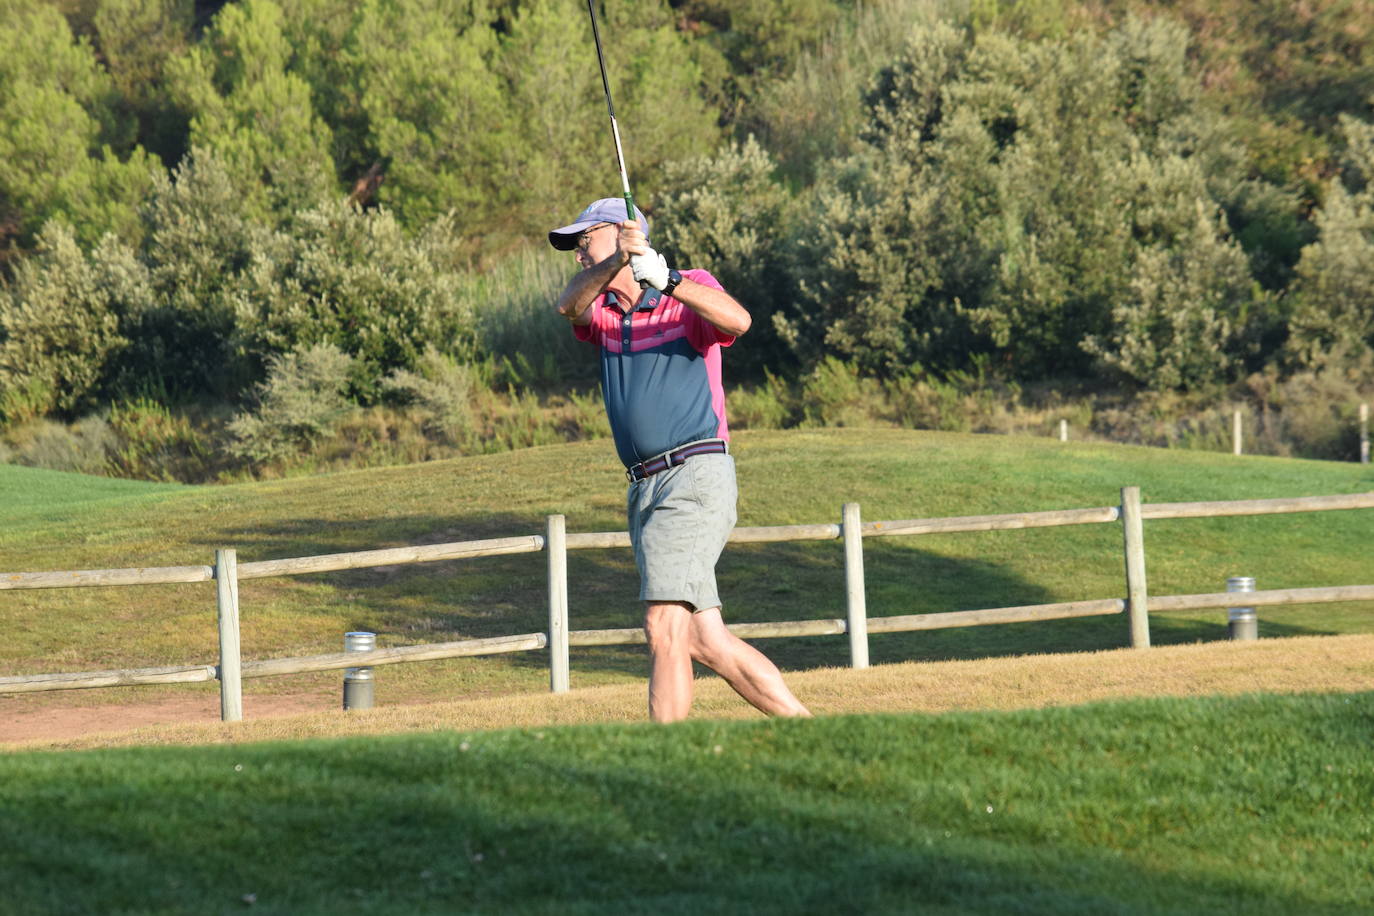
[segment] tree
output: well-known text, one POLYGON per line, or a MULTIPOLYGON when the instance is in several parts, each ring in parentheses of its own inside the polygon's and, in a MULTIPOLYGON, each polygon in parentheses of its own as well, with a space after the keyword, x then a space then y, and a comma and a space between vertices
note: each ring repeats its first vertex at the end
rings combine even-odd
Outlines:
POLYGON ((76 40, 56 7, 38 0, 0 0, 0 163, 0 244, 8 238, 23 246, 33 245, 37 232, 49 219, 63 219, 82 243, 91 245, 110 231, 132 242, 137 232, 136 204, 152 180, 155 164, 134 142, 133 122, 121 115, 115 85, 99 66, 88 40, 76 40))
POLYGON ((166 73, 169 62, 185 55, 192 42, 191 34, 197 5, 194 0, 100 0, 93 17, 96 50, 120 96, 120 106, 136 120, 140 144, 168 166, 178 163, 187 151, 189 124, 169 94, 166 73))
POLYGON ((1319 238, 1303 250, 1292 295, 1298 303, 1292 320, 1293 330, 1290 350, 1298 365, 1320 366, 1328 354, 1335 352, 1344 358, 1357 359, 1374 349, 1374 123, 1347 117, 1341 119, 1348 147, 1346 180, 1333 182, 1324 205, 1315 218, 1319 238))
POLYGON ((776 163, 752 136, 743 143, 733 143, 715 153, 667 165, 654 230, 653 244, 675 266, 706 268, 750 311, 754 321, 750 334, 731 356, 734 369, 756 372, 768 364, 776 368, 786 359, 786 351, 777 339, 772 318, 793 293, 788 244, 792 230, 794 198, 775 178, 776 163))
POLYGON ((292 50, 282 34, 282 10, 271 0, 248 0, 221 8, 205 38, 185 56, 168 65, 175 95, 190 116, 190 144, 211 151, 226 166, 238 192, 259 215, 280 217, 309 206, 337 191, 330 154, 330 130, 313 111, 309 88, 303 79, 287 70, 292 50))
MULTIPOLYGON (((942 25, 917 29, 901 57, 883 72, 868 95, 869 119, 862 152, 828 171, 817 188, 814 213, 797 242, 803 282, 797 304, 779 322, 782 334, 807 361, 829 351, 858 360, 869 371, 891 372, 914 364, 941 371, 961 368, 978 355, 994 370, 1020 379, 1086 374, 1118 337, 1115 322, 1129 319, 1118 307, 1136 295, 1158 307, 1173 300, 1131 285, 1141 256, 1156 258, 1206 237, 1215 257, 1179 261, 1180 289, 1226 289, 1212 305, 1249 316, 1249 284, 1235 277, 1235 255, 1242 254, 1218 220, 1207 176, 1216 125, 1186 68, 1187 36, 1175 25, 1131 21, 1103 39, 1084 34, 1061 40, 1026 41, 992 31, 973 37, 942 25), (1198 218, 1199 199, 1214 214, 1198 218)), ((1245 333, 1227 334, 1227 346, 1248 338, 1245 333)))

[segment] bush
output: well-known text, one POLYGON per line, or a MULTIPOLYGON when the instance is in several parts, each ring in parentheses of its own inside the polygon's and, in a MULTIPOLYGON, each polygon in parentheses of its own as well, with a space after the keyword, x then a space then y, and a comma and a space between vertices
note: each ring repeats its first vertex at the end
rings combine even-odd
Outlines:
POLYGON ((70 426, 47 420, 38 420, 10 430, 6 440, 0 447, 0 461, 55 470, 96 475, 107 474, 109 453, 118 447, 118 436, 105 419, 98 415, 91 415, 70 426))
POLYGON ((117 403, 109 412, 108 422, 117 439, 108 449, 107 472, 113 476, 150 480, 197 482, 209 479, 214 469, 221 463, 216 457, 213 442, 198 430, 185 414, 173 414, 166 406, 146 398, 117 403))
POLYGON ((1345 117, 1343 123, 1350 150, 1347 164, 1348 186, 1335 182, 1322 209, 1315 218, 1319 238, 1304 250, 1298 265, 1294 296, 1298 303, 1292 321, 1291 355, 1297 366, 1312 369, 1327 363, 1332 352, 1343 352, 1357 358, 1374 348, 1374 140, 1374 124, 1345 117))
POLYGON ((408 237, 388 210, 361 211, 342 200, 299 213, 292 230, 261 238, 248 251, 248 262, 234 291, 236 311, 234 344, 250 362, 264 366, 273 356, 324 342, 351 357, 350 393, 364 404, 378 400, 385 375, 397 369, 415 371, 427 348, 435 347, 460 359, 470 357, 475 348, 474 320, 464 281, 452 259, 456 233, 450 219, 441 219, 408 237))
POLYGON ((17 264, 15 282, 0 295, 0 421, 13 423, 58 412, 70 415, 92 408, 106 391, 115 358, 129 346, 127 318, 145 309, 152 294, 147 271, 128 248, 108 234, 89 258, 80 250, 75 235, 65 224, 52 222, 40 234, 38 254, 17 264))
POLYGON ((847 426, 871 426, 877 424, 883 413, 884 404, 881 385, 877 380, 862 376, 855 365, 829 356, 815 366, 803 381, 801 398, 803 414, 802 426, 842 427, 847 426))
POLYGON ((772 317, 791 296, 787 243, 793 217, 794 198, 774 177, 775 162, 751 136, 744 144, 733 144, 715 154, 672 164, 666 169, 659 211, 654 228, 654 246, 664 253, 671 266, 705 268, 750 312, 754 320, 750 333, 731 351, 731 364, 737 371, 756 374, 763 365, 780 366, 787 354, 776 337, 772 317))
POLYGON ((228 449, 234 456, 256 464, 284 461, 306 453, 334 432, 339 421, 353 405, 345 396, 353 364, 353 359, 331 344, 317 344, 302 350, 270 359, 267 381, 257 387, 257 405, 252 411, 239 414, 228 424, 232 439, 228 449))
POLYGON ((558 296, 577 269, 571 257, 540 242, 534 249, 526 248, 465 277, 461 295, 475 316, 478 356, 495 364, 495 382, 539 389, 578 387, 596 383, 600 374, 595 348, 575 339, 568 322, 553 309, 558 296))
MULTIPOLYGON (((1131 335, 1197 292, 1205 296, 1185 331, 1207 330, 1206 346, 1222 346, 1227 380, 1234 379, 1253 334, 1247 324, 1255 315, 1244 255, 1214 216, 1221 209, 1208 178, 1231 154, 1219 140, 1220 117, 1206 108, 1186 62, 1187 34, 1166 22, 1129 21, 1108 36, 1029 42, 993 32, 971 37, 948 26, 916 27, 901 57, 882 72, 866 98, 868 122, 861 152, 823 172, 795 247, 801 291, 780 322, 781 335, 807 365, 831 354, 856 361, 865 372, 891 375, 917 363, 939 373, 967 367, 970 354, 996 359, 998 373, 1018 380, 1088 374, 1094 366, 1080 343, 1091 336, 1101 356, 1131 335), (1139 313, 1112 309, 1135 300, 1139 313), (1188 251, 1203 241, 1205 257, 1188 251)), ((1169 365, 1179 384, 1206 383, 1194 353, 1159 356, 1158 348, 1134 361, 1169 365)))
POLYGON ((223 162, 207 149, 195 149, 170 175, 158 179, 142 210, 146 238, 138 255, 150 274, 153 297, 142 312, 132 315, 127 335, 132 343, 120 362, 117 391, 126 396, 151 395, 168 404, 203 397, 234 401, 261 377, 261 366, 251 366, 234 350, 236 287, 253 251, 272 230, 254 221, 223 162))
POLYGON ((461 364, 431 347, 419 361, 418 371, 396 370, 384 382, 385 391, 403 401, 416 405, 426 433, 453 446, 466 447, 474 437, 477 425, 473 407, 475 388, 482 383, 478 374, 472 367, 461 364))
POLYGON ((763 385, 752 387, 740 385, 730 386, 727 391, 727 419, 732 429, 783 429, 796 425, 799 410, 789 384, 782 378, 766 371, 763 385))
POLYGON ((943 380, 916 369, 893 378, 884 387, 894 420, 902 427, 960 432, 1006 432, 1017 424, 1012 420, 1021 394, 1021 388, 1014 383, 995 382, 986 373, 985 360, 976 360, 973 372, 953 371, 943 380))

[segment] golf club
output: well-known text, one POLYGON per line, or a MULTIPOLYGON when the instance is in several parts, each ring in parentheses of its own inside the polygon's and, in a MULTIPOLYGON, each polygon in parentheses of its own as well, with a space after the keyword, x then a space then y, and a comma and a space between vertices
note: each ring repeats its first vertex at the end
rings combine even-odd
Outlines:
POLYGON ((595 0, 588 0, 588 8, 591 20, 593 34, 610 120, 615 149, 627 211, 627 220, 635 220, 635 207, 626 169, 620 136, 611 94, 595 10, 595 0))

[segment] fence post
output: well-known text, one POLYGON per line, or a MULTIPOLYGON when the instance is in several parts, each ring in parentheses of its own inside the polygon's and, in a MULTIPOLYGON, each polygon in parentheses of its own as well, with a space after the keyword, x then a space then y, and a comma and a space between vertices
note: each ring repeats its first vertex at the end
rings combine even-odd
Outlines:
POLYGON ((1233 414, 1232 434, 1233 442, 1233 454, 1238 456, 1243 454, 1243 428, 1242 413, 1240 409, 1236 408, 1233 414))
POLYGON ((1146 571, 1140 491, 1138 486, 1130 486, 1121 489, 1121 509, 1123 528, 1126 582, 1127 586, 1131 644, 1133 648, 1148 648, 1150 644, 1146 571))
POLYGON ((869 667, 869 655, 861 521, 860 507, 858 503, 845 503, 843 507, 843 523, 847 608, 847 622, 852 668, 859 669, 869 667))
POLYGON ((548 554, 549 623, 548 632, 548 647, 550 655, 550 681, 552 693, 562 693, 570 690, 569 667, 567 561, 565 526, 565 515, 552 515, 547 517, 547 534, 545 546, 548 554))
POLYGON ((1059 440, 1062 442, 1068 442, 1068 423, 1066 419, 1061 419, 1059 425, 1059 440))
POLYGON ((217 549, 215 553, 215 567, 220 657, 218 674, 220 679, 222 721, 229 722, 241 721, 243 717, 242 698, 241 655, 236 551, 232 549, 217 549))
POLYGON ((1365 464, 1370 463, 1370 444, 1368 432, 1369 406, 1366 401, 1360 405, 1359 415, 1360 421, 1360 463, 1365 464))

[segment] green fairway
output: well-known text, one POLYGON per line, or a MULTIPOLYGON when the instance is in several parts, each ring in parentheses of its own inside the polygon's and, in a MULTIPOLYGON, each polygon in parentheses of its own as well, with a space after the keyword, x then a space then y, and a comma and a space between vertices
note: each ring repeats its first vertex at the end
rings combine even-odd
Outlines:
POLYGON ((0 870, 5 912, 29 914, 220 913, 337 913, 730 913, 1355 914, 1374 908, 1374 784, 1367 767, 1374 694, 1133 701, 1011 713, 839 717, 806 721, 597 726, 215 747, 23 754, 0 757, 0 870))
MULTIPOLYGON (((208 564, 216 547, 234 547, 244 561, 404 545, 543 533, 546 515, 564 513, 569 532, 623 530, 623 481, 608 443, 591 441, 412 466, 228 486, 162 487, 5 467, 0 478, 24 508, 0 532, 5 571, 208 564)), ((741 483, 740 525, 839 522, 843 502, 858 501, 868 521, 1116 505, 1123 485, 1139 485, 1146 502, 1239 499, 1374 491, 1374 470, 1362 465, 1017 438, 893 430, 836 429, 739 433, 735 445, 741 483)), ((543 631, 546 626, 545 559, 537 554, 242 582, 244 656, 249 659, 337 651, 347 630, 375 630, 382 646, 543 631)), ((1067 528, 865 540, 868 613, 881 616, 1125 596, 1119 524, 1067 528)), ((0 592, 0 619, 21 638, 0 642, 0 675, 212 662, 216 656, 213 586, 205 585, 0 592)), ((1262 588, 1368 583, 1369 510, 1264 517, 1146 522, 1149 585, 1153 594, 1222 591, 1228 575, 1254 575, 1262 588)), ((844 616, 843 550, 838 541, 730 546, 718 568, 727 619, 737 622, 844 616)), ((1127 644, 1127 621, 1114 617, 872 636, 873 662, 1106 649, 1127 644)), ((527 654, 386 668, 377 688, 387 702, 539 689, 548 683, 543 655, 527 654)), ((576 629, 635 626, 640 618, 633 561, 626 550, 573 551, 569 571, 572 626, 576 629)), ((1348 604, 1262 609, 1261 636, 1374 631, 1374 607, 1348 604)), ((573 686, 643 678, 643 649, 636 647, 573 650, 573 686)), ((771 640, 766 650, 789 668, 844 664, 848 652, 843 637, 771 640)), ((1156 645, 1226 637, 1224 610, 1153 616, 1156 645)), ((203 687, 85 691, 85 703, 203 687)), ((292 690, 301 680, 248 681, 248 691, 292 690)))
POLYGON ((154 502, 167 494, 186 489, 180 485, 127 480, 0 464, 0 502, 4 504, 7 522, 20 524, 21 529, 40 533, 47 524, 76 512, 110 512, 117 506, 154 502))

